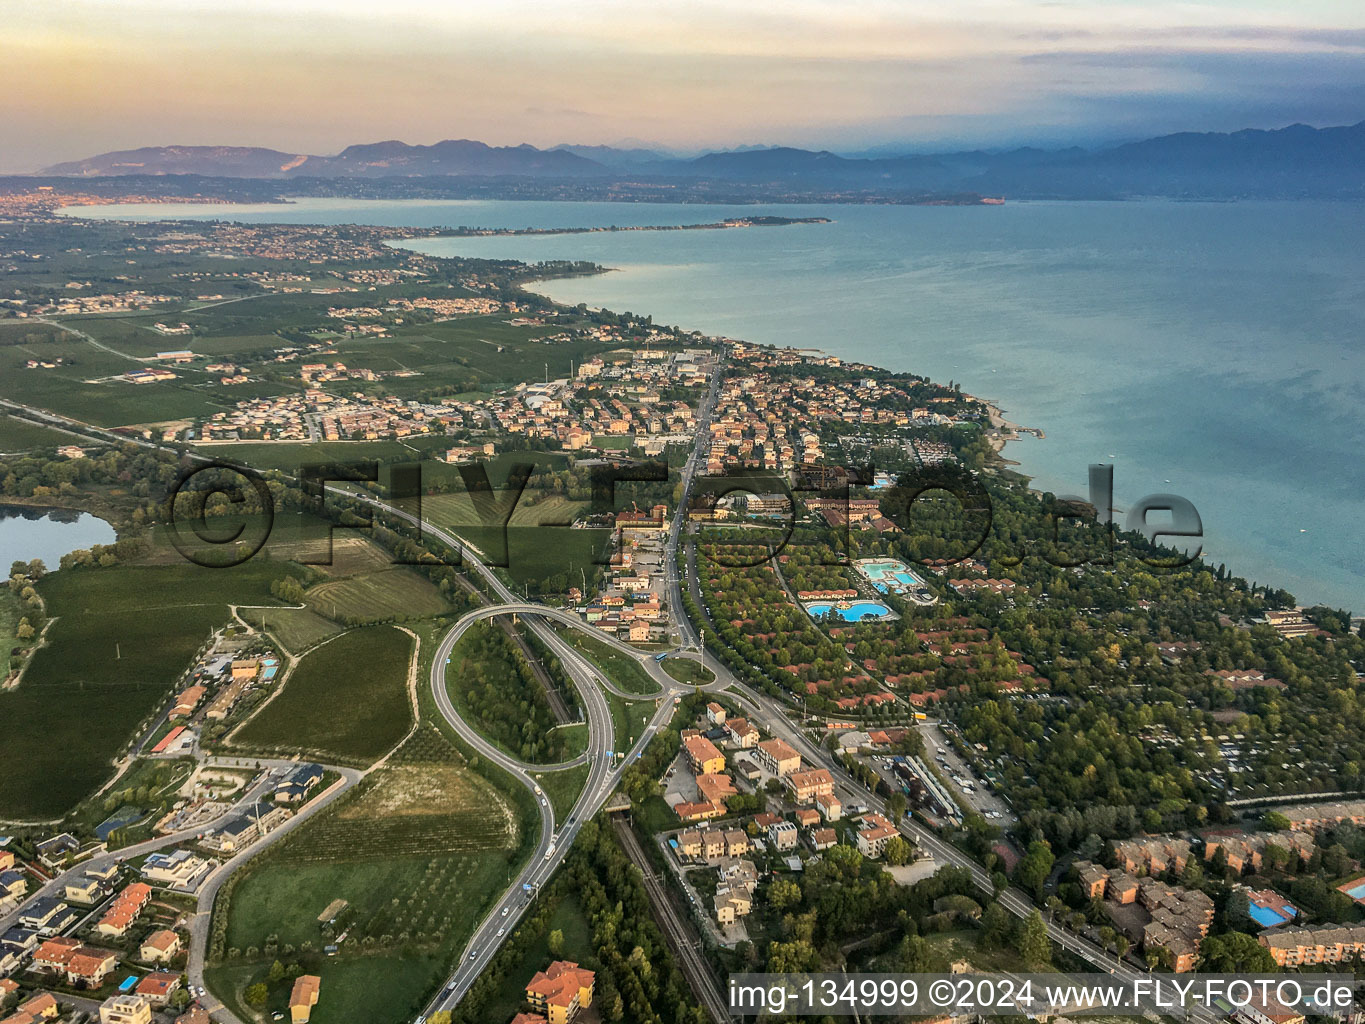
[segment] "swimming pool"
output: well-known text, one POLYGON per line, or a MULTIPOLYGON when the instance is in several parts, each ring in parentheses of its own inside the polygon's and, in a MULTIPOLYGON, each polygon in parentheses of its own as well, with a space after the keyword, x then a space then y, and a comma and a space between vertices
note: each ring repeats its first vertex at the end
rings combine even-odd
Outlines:
POLYGON ((903 562, 893 559, 857 560, 854 567, 875 585, 888 583, 899 590, 922 586, 922 582, 903 562))
POLYGON ((1263 928, 1270 928, 1283 924, 1292 919, 1292 915, 1283 914, 1271 907, 1252 904, 1249 908, 1249 917, 1263 928))
POLYGON ((1365 881, 1363 881, 1347 889, 1342 890, 1353 899, 1357 901, 1365 901, 1365 881))
POLYGON ((890 610, 886 605, 871 601, 860 601, 841 606, 826 602, 818 602, 807 605, 807 611, 814 618, 820 618, 830 614, 847 622, 858 622, 865 618, 879 618, 889 614, 890 610))

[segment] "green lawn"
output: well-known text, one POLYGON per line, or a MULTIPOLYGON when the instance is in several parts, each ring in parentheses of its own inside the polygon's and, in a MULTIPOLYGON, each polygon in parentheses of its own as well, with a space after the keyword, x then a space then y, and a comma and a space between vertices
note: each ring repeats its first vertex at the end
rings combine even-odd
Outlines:
POLYGON ((535 775, 537 780, 548 796, 557 821, 562 824, 570 814, 587 778, 589 767, 587 763, 567 769, 535 775))
POLYGON ((236 746, 294 751, 345 761, 371 763, 392 748, 411 727, 412 713, 407 684, 414 643, 407 634, 390 625, 358 628, 328 641, 308 653, 289 676, 283 690, 232 738, 236 746))
POLYGON ((700 665, 695 659, 687 657, 670 657, 661 662, 666 672, 676 680, 688 684, 696 684, 705 685, 715 681, 716 676, 713 671, 700 665))
POLYGON ((563 626, 555 625, 562 637, 592 661, 621 689, 646 696, 656 696, 661 690, 636 659, 581 631, 563 626))
POLYGON ((207 569, 187 563, 155 567, 119 566, 101 569, 72 569, 49 574, 37 586, 55 620, 48 629, 46 646, 36 652, 20 687, 0 693, 0 722, 7 723, 0 773, 0 817, 25 819, 59 817, 112 774, 111 762, 131 738, 137 726, 166 699, 212 630, 228 622, 228 602, 270 604, 269 582, 283 571, 277 562, 254 560, 230 569, 207 569))
POLYGON ((239 614, 244 620, 274 636, 283 647, 292 654, 298 654, 343 631, 344 627, 309 608, 286 608, 239 608, 239 614))
POLYGON ((642 735, 655 708, 653 701, 628 701, 607 691, 604 695, 611 710, 614 728, 614 750, 621 753, 628 752, 638 738, 642 735))

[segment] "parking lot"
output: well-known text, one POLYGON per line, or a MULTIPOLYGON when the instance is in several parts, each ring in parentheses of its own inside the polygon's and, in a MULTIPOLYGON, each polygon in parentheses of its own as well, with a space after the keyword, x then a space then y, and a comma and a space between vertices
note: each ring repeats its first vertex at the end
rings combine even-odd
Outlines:
POLYGON ((992 822, 1003 827, 1009 827, 1016 823, 1016 817, 1002 798, 987 788, 984 778, 976 773, 957 753, 935 721, 920 722, 920 732, 924 742, 925 760, 933 763, 952 792, 992 822))

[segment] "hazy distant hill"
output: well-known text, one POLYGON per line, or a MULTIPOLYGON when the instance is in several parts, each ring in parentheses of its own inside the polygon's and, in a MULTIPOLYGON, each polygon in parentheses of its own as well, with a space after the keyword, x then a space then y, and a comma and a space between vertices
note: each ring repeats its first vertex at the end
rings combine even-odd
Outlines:
POLYGON ((40 175, 81 177, 188 174, 222 177, 282 178, 519 177, 550 180, 627 178, 635 182, 675 179, 740 183, 749 188, 770 186, 777 197, 809 189, 874 195, 914 192, 973 192, 985 195, 1074 198, 1155 195, 1221 198, 1248 196, 1365 197, 1365 123, 1319 130, 1302 124, 1272 131, 1248 130, 1231 133, 1179 133, 1091 152, 1075 148, 1053 151, 1025 148, 995 153, 985 151, 856 158, 789 147, 743 148, 681 160, 643 149, 567 145, 544 151, 533 146, 494 147, 472 140, 448 140, 426 147, 393 141, 351 146, 334 156, 308 156, 250 147, 156 147, 106 154, 45 169, 40 175))
POLYGON ((562 178, 609 174, 608 167, 564 150, 545 151, 529 145, 497 148, 472 140, 448 140, 429 146, 415 146, 395 141, 350 146, 335 156, 290 155, 273 150, 248 147, 154 147, 102 155, 49 167, 38 174, 58 176, 104 176, 138 174, 191 174, 232 177, 306 177, 467 175, 490 176, 529 176, 562 178))

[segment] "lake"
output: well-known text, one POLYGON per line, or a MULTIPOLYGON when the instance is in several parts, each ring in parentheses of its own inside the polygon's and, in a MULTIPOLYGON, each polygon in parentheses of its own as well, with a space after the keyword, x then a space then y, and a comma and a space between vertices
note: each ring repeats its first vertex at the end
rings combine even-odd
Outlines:
POLYGON ((430 202, 303 200, 294 205, 102 207, 71 210, 85 216, 222 218, 270 222, 360 222, 412 226, 546 227, 702 223, 744 213, 831 217, 832 224, 708 231, 431 239, 410 244, 424 252, 530 260, 587 259, 616 269, 601 276, 545 282, 538 288, 557 300, 652 314, 656 320, 761 343, 820 348, 843 357, 922 374, 998 402, 1013 421, 1045 430, 1046 440, 1026 439, 1005 451, 1042 488, 1083 495, 1089 462, 1113 463, 1117 506, 1154 492, 1175 492, 1194 502, 1204 520, 1206 556, 1243 576, 1289 588, 1299 599, 1365 610, 1365 544, 1357 521, 1365 487, 1358 467, 1365 424, 1365 204, 1314 202, 1185 203, 1165 201, 1115 203, 1013 202, 998 207, 748 206, 466 201, 430 202))
POLYGON ((49 570, 57 570, 62 556, 72 551, 86 549, 98 544, 112 544, 117 538, 113 527, 103 519, 76 510, 7 505, 0 504, 0 566, 7 575, 12 562, 40 559, 49 570))

